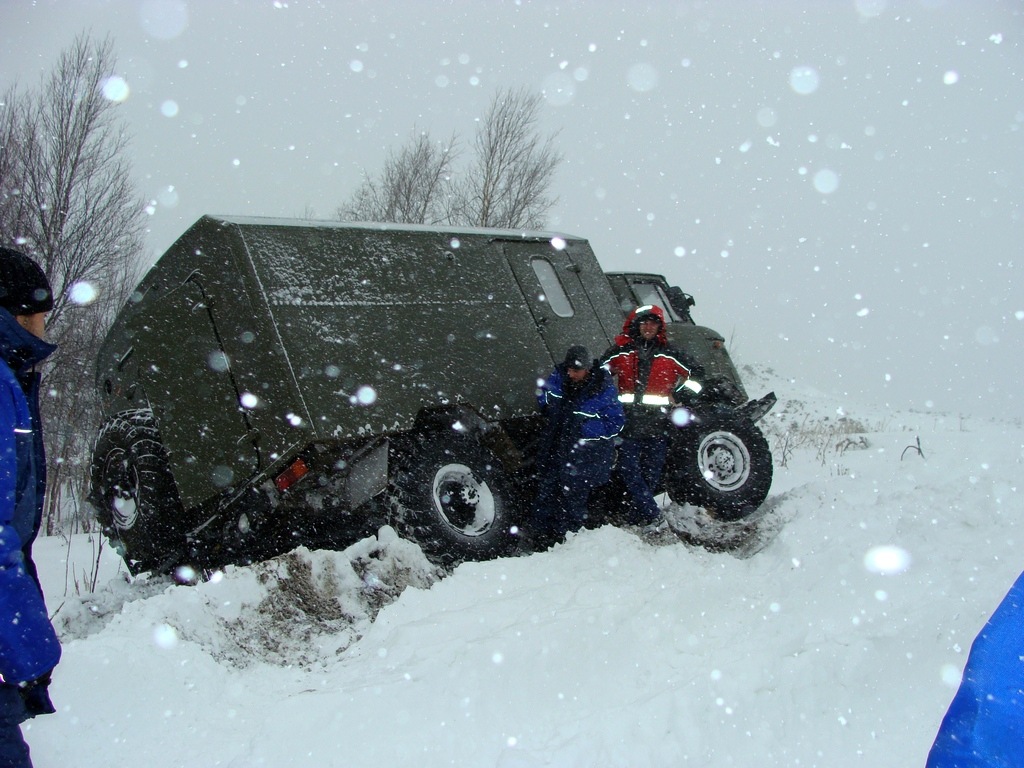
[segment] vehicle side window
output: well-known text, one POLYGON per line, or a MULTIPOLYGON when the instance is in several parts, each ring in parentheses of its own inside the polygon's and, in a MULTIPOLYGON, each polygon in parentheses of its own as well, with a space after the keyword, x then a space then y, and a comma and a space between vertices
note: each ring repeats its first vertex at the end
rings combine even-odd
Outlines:
POLYGON ((681 319, 672 306, 664 292, 661 285, 655 283, 635 282, 632 287, 635 294, 640 305, 651 304, 661 307, 665 314, 666 319, 671 322, 679 322, 681 319))
POLYGON ((616 275, 609 275, 608 278, 621 312, 625 316, 637 305, 627 283, 624 277, 616 275))
POLYGON ((553 265, 545 258, 532 258, 531 266, 540 284, 544 297, 555 314, 560 317, 572 317, 575 313, 573 306, 560 281, 553 265))

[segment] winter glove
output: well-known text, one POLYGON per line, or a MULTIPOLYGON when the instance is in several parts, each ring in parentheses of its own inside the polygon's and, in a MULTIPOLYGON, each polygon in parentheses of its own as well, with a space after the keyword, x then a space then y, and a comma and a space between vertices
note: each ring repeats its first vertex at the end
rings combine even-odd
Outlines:
POLYGON ((19 687, 29 719, 40 715, 56 713, 48 693, 48 687, 51 681, 52 671, 19 686, 19 687))

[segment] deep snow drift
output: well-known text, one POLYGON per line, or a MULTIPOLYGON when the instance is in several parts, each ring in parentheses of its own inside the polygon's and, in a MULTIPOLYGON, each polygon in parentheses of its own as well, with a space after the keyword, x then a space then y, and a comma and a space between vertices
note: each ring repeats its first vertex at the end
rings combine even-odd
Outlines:
POLYGON ((781 382, 765 372, 743 372, 753 395, 774 387, 781 402, 764 424, 776 455, 775 481, 762 518, 744 531, 721 531, 690 507, 670 511, 687 536, 715 537, 720 546, 709 548, 668 536, 652 542, 611 526, 582 532, 545 553, 461 566, 449 575, 438 574, 415 547, 387 530, 340 553, 299 551, 251 568, 232 568, 195 587, 142 578, 128 584, 112 552, 102 551, 97 592, 83 589, 95 561, 95 541, 44 539, 36 546, 41 573, 66 649, 51 691, 59 714, 32 722, 26 730, 37 766, 274 766, 793 766, 921 766, 952 695, 972 639, 1024 566, 1019 543, 1024 430, 1018 425, 931 414, 874 412, 781 382))

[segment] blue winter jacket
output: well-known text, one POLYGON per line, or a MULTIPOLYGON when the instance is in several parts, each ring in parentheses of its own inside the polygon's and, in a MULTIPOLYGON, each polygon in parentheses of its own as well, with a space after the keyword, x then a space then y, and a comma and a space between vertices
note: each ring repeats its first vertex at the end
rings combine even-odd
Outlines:
MULTIPOLYGON (((26 560, 26 553, 39 528, 45 479, 38 415, 38 404, 35 398, 37 381, 31 369, 56 348, 37 338, 20 326, 9 312, 0 307, 0 675, 8 685, 33 680, 51 670, 60 659, 60 644, 49 620, 41 591, 34 577, 34 569, 26 560), (25 385, 33 399, 26 397, 25 385)), ((12 716, 8 710, 15 700, 0 694, 0 717, 12 716)))
POLYGON ((927 768, 1024 768, 1024 573, 1022 573, 972 644, 960 686, 943 720, 927 761, 927 768))
POLYGON ((625 417, 614 382, 602 367, 595 365, 587 378, 578 389, 569 386, 568 375, 564 364, 559 364, 537 390, 538 403, 546 418, 538 452, 538 463, 542 471, 568 468, 576 474, 586 475, 590 485, 598 485, 608 480, 614 461, 614 440, 623 428, 625 417))

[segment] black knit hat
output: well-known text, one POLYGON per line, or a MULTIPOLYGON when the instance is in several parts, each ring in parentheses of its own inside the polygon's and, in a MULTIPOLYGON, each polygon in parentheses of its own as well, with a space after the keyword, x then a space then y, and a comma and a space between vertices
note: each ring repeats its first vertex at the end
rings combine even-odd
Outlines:
POLYGON ((572 345, 567 351, 564 363, 568 368, 583 369, 590 369, 593 361, 587 348, 581 345, 572 345))
POLYGON ((53 307, 53 299, 51 287, 44 273, 37 263, 27 256, 15 250, 0 246, 0 306, 14 315, 29 315, 51 311, 53 307))

